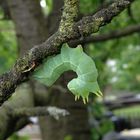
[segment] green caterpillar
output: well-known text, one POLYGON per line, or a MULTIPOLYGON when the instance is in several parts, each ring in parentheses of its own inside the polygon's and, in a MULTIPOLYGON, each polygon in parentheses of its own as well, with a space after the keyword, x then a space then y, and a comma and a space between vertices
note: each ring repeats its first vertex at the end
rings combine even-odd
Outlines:
POLYGON ((81 95, 82 98, 84 103, 88 102, 88 96, 90 92, 94 93, 99 96, 102 96, 102 94, 100 90, 98 85, 97 80, 98 73, 95 65, 93 60, 87 55, 84 53, 82 48, 81 45, 79 45, 75 48, 71 48, 66 44, 64 45, 63 45, 61 49, 61 53, 53 57, 48 58, 41 67, 34 72, 33 77, 42 83, 46 84, 47 86, 51 86, 60 76, 63 72, 70 70, 71 70, 75 71, 78 77, 73 79, 69 82, 67 86, 70 91, 75 95, 75 100, 79 99, 81 95))

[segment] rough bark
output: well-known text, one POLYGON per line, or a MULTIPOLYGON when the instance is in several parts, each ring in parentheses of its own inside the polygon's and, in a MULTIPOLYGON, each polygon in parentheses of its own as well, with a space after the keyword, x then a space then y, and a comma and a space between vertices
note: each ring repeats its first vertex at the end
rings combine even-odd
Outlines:
POLYGON ((136 33, 140 33, 140 24, 135 24, 137 25, 131 25, 125 28, 112 31, 108 32, 110 33, 95 35, 86 37, 80 40, 76 40, 70 41, 70 44, 73 46, 77 46, 77 44, 84 44, 91 43, 102 42, 110 40, 122 38, 128 36, 129 36, 136 33))

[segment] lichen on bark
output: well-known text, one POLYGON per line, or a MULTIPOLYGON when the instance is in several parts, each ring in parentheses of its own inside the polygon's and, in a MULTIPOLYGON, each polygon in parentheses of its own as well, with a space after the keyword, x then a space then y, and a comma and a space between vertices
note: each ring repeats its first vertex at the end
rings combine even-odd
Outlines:
POLYGON ((71 31, 73 30, 73 26, 76 18, 77 18, 78 14, 78 4, 79 0, 64 0, 64 7, 63 12, 61 18, 59 29, 59 30, 62 34, 66 34, 69 32, 67 31, 71 31))

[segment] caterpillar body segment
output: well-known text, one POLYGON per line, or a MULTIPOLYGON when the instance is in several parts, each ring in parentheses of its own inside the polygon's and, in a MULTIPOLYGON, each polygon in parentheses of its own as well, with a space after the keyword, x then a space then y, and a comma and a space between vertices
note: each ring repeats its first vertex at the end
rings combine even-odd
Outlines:
POLYGON ((79 99, 81 95, 82 99, 83 97, 83 101, 85 104, 88 100, 88 96, 91 92, 99 96, 102 96, 99 86, 97 82, 98 73, 94 62, 88 55, 84 53, 82 48, 79 44, 76 48, 71 48, 66 44, 64 45, 63 45, 61 49, 61 53, 55 56, 49 58, 45 60, 43 65, 34 72, 33 77, 39 81, 47 85, 47 86, 51 86, 60 76, 60 75, 66 71, 71 70, 75 71, 77 75, 77 78, 75 78, 70 81, 67 86, 70 91, 75 95, 75 100, 79 99))

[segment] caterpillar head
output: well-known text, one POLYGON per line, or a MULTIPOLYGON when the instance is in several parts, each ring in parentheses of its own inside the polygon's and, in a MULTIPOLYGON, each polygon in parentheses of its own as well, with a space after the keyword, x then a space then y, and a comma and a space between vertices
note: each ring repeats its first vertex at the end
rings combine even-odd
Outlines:
POLYGON ((77 78, 75 78, 69 82, 67 86, 68 86, 68 88, 75 96, 75 100, 79 99, 81 96, 83 98, 83 102, 85 103, 89 101, 88 100, 89 91, 86 87, 85 82, 82 81, 77 78))
POLYGON ((84 103, 88 102, 88 97, 90 92, 91 92, 95 94, 100 97, 102 96, 102 94, 100 90, 97 82, 87 82, 83 80, 76 78, 72 80, 68 83, 68 87, 71 92, 75 95, 75 100, 79 99, 81 95, 82 99, 83 97, 83 101, 84 103))

